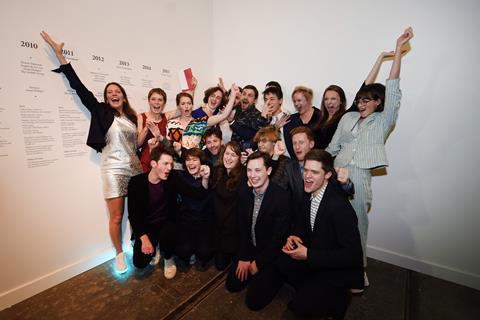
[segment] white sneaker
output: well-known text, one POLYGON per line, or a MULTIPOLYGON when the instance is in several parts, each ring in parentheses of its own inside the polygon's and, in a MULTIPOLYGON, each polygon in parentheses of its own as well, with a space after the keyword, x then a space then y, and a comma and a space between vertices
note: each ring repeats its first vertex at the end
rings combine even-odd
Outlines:
POLYGON ((194 265, 197 261, 197 259, 195 255, 194 254, 192 255, 191 256, 189 260, 189 264, 191 265, 194 265))
POLYGON ((165 259, 164 268, 164 275, 166 279, 171 279, 175 277, 177 269, 177 268, 174 260, 172 256, 170 259, 165 259))
POLYGON ((127 271, 127 267, 125 259, 125 256, 123 252, 120 252, 116 257, 116 272, 122 274, 120 273, 124 273, 127 271))
POLYGON ((367 276, 366 272, 364 272, 364 287, 369 287, 370 284, 367 276))
POLYGON ((161 257, 159 248, 156 248, 156 250, 155 254, 150 262, 150 265, 154 266, 158 264, 160 261, 161 257))

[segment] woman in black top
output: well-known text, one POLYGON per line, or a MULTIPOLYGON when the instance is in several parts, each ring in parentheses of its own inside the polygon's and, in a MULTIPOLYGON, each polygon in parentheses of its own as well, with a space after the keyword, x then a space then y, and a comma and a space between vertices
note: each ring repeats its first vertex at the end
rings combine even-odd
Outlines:
POLYGON ((230 263, 237 250, 237 240, 238 236, 237 223, 237 207, 239 190, 242 184, 245 184, 246 176, 244 168, 241 162, 241 147, 239 143, 235 141, 230 141, 221 152, 219 164, 214 168, 214 176, 212 180, 213 199, 215 214, 215 230, 214 234, 216 250, 215 263, 217 269, 224 270, 230 263))

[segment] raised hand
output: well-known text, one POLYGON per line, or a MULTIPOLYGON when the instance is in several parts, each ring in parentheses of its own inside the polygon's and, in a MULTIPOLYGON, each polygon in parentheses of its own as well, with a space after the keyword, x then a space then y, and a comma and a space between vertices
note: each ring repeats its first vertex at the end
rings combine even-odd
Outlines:
POLYGON ((274 146, 273 159, 276 160, 282 155, 285 153, 286 149, 284 142, 282 140, 278 140, 275 144, 274 146))
POLYGON ((397 40, 396 46, 397 50, 401 49, 409 40, 413 38, 414 34, 413 35, 413 30, 410 26, 409 28, 405 29, 404 33, 400 36, 397 40))
POLYGON ((349 174, 348 169, 340 167, 336 167, 338 168, 335 168, 337 175, 337 180, 341 183, 339 184, 344 184, 348 183, 349 179, 349 174))
POLYGON ((194 76, 192 76, 192 90, 195 90, 197 86, 198 82, 197 78, 194 76))
POLYGON ((410 27, 406 29, 405 30, 402 35, 400 35, 396 42, 396 47, 394 59, 392 65, 388 79, 392 80, 393 79, 398 79, 400 75, 401 63, 402 53, 402 49, 409 41, 409 40, 413 38, 413 29, 410 27))
POLYGON ((379 58, 383 60, 386 59, 390 59, 394 57, 395 51, 384 51, 380 54, 379 58))
POLYGON ((226 92, 226 88, 222 77, 219 77, 217 86, 222 89, 223 92, 226 92))
POLYGON ((284 113, 282 113, 282 115, 275 123, 275 127, 278 129, 282 128, 284 125, 290 122, 290 114, 284 113))
POLYGON ((173 148, 174 150, 177 154, 178 155, 182 154, 181 153, 182 145, 178 142, 174 141, 176 142, 173 142, 173 148))
POLYGON ((263 107, 262 116, 262 117, 267 118, 272 116, 273 111, 271 106, 270 105, 269 101, 268 101, 266 102, 265 103, 263 107))
POLYGON ((64 42, 59 43, 55 42, 47 32, 43 31, 40 34, 42 37, 49 45, 51 47, 60 63, 61 64, 67 64, 67 62, 63 54, 63 52, 64 42))
POLYGON ((237 93, 240 91, 238 87, 234 82, 231 86, 229 99, 235 99, 237 93))
POLYGON ((201 165, 200 170, 199 172, 201 177, 204 179, 208 179, 210 175, 210 167, 207 165, 201 165))
POLYGON ((147 141, 147 143, 150 150, 151 150, 157 147, 158 147, 159 143, 158 139, 155 137, 151 138, 147 141))
POLYGON ((153 135, 153 136, 157 138, 161 136, 160 130, 159 129, 157 125, 152 121, 148 119, 146 121, 146 125, 149 130, 153 135))

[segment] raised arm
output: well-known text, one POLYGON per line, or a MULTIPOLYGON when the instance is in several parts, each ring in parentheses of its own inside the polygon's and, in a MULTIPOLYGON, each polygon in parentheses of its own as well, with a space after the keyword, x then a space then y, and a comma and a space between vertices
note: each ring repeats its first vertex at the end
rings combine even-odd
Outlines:
POLYGON ((395 52, 394 51, 390 51, 388 52, 384 52, 380 53, 367 77, 365 80, 365 84, 367 85, 375 82, 376 79, 380 70, 382 64, 386 59, 391 58, 393 57, 395 52))
POLYGON ((395 123, 398 115, 398 110, 400 106, 401 94, 399 86, 400 78, 399 80, 400 73, 402 54, 402 48, 413 36, 413 32, 412 28, 407 28, 401 36, 397 40, 395 54, 389 77, 386 82, 385 98, 384 105, 384 110, 381 115, 385 118, 383 130, 386 137, 395 123))
POLYGON ((398 79, 400 75, 401 63, 402 53, 402 49, 405 44, 407 44, 410 39, 413 38, 413 29, 410 27, 404 31, 404 33, 397 39, 395 53, 391 69, 390 71, 389 80, 398 79))
POLYGON ((64 46, 64 42, 58 43, 53 40, 47 32, 43 31, 40 33, 42 37, 50 46, 54 52, 58 60, 61 65, 64 65, 68 63, 63 54, 62 50, 64 46))
POLYGON ((234 104, 236 95, 239 90, 239 88, 234 84, 233 83, 230 91, 229 100, 222 113, 209 117, 207 122, 207 126, 213 126, 221 122, 226 119, 232 111, 234 104))
POLYGON ((164 113, 164 114, 166 117, 167 121, 172 119, 177 118, 181 116, 181 112, 178 108, 178 106, 175 110, 169 111, 164 113))
POLYGON ((53 40, 47 32, 43 31, 41 33, 42 38, 48 43, 54 52, 60 64, 61 64, 59 68, 52 71, 59 73, 63 73, 66 77, 69 82, 71 88, 75 90, 83 105, 91 112, 99 106, 99 102, 93 93, 86 88, 77 75, 70 63, 68 63, 64 56, 62 50, 65 43, 58 43, 53 40))
MULTIPOLYGON (((371 70, 362 84, 359 90, 360 90, 366 85, 374 83, 377 77, 380 70, 382 64, 385 60, 393 57, 394 55, 394 51, 390 51, 388 52, 384 52, 380 53, 380 54, 376 60, 371 70)), ((358 111, 358 109, 355 103, 355 101, 353 101, 351 106, 350 107, 347 111, 348 112, 354 111, 358 111)))
POLYGON ((142 146, 142 145, 144 142, 148 132, 148 129, 146 125, 144 127, 143 122, 143 118, 142 114, 138 114, 137 117, 137 146, 142 146))

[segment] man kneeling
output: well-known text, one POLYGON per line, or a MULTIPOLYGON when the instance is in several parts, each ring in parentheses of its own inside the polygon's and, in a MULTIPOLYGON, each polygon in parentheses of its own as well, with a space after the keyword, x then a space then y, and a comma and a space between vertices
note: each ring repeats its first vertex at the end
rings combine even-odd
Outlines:
POLYGON ((196 188, 188 185, 185 181, 173 168, 173 149, 161 145, 151 150, 151 170, 147 173, 140 174, 131 178, 128 188, 128 202, 129 220, 132 227, 135 240, 133 251, 133 264, 138 268, 144 268, 151 262, 157 251, 157 244, 164 252, 165 263, 164 268, 164 274, 167 279, 172 279, 176 273, 176 265, 173 258, 173 251, 176 245, 176 217, 178 213, 177 195, 180 193, 196 199, 201 199, 206 196, 206 192, 210 171, 209 167, 205 165, 201 166, 200 172, 203 187, 196 188))
POLYGON ((271 301, 285 281, 293 285, 296 291, 295 297, 289 304, 289 308, 295 313, 301 316, 331 316, 335 319, 342 319, 348 306, 350 298, 350 288, 363 278, 362 263, 362 251, 356 215, 344 193, 339 190, 336 181, 332 157, 326 151, 314 149, 308 152, 305 157, 304 172, 304 188, 305 194, 302 210, 297 213, 292 233, 288 238, 282 250, 284 254, 276 261, 274 270, 270 275, 267 283, 263 283, 261 287, 265 291, 257 293, 263 300, 259 302, 258 308, 263 308, 271 301))
POLYGON ((256 294, 263 292, 265 288, 257 287, 265 282, 268 286, 268 281, 263 280, 270 272, 276 259, 280 255, 283 242, 288 233, 290 210, 290 196, 288 192, 269 180, 269 176, 271 172, 270 156, 260 152, 254 152, 247 159, 247 174, 249 187, 242 188, 239 197, 238 217, 240 238, 238 254, 231 267, 226 283, 227 289, 231 292, 237 292, 248 286, 246 298, 246 303, 254 309, 261 297, 256 294))

